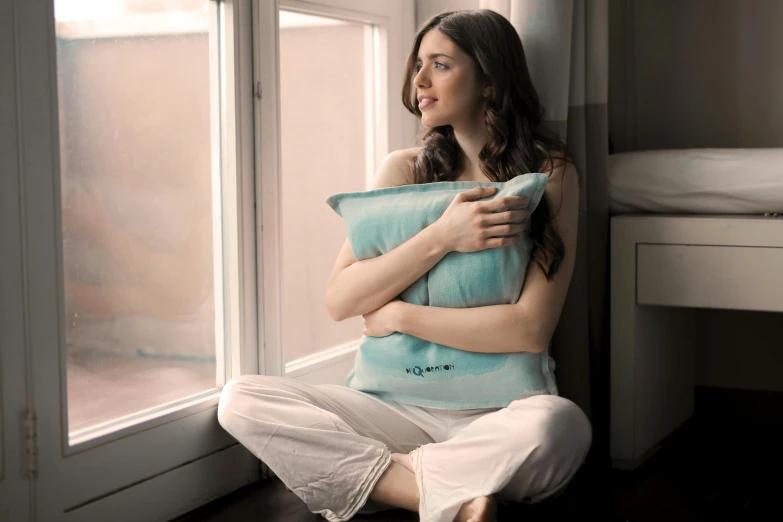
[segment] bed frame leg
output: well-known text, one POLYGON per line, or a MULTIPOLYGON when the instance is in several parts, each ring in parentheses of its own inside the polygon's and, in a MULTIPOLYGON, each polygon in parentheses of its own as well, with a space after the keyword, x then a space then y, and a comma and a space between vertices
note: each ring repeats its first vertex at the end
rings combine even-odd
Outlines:
POLYGON ((695 309, 680 307, 646 306, 636 305, 636 244, 631 220, 613 220, 611 222, 610 319, 610 377, 611 383, 610 450, 613 467, 617 469, 635 469, 665 445, 665 440, 694 414, 696 319, 695 309))

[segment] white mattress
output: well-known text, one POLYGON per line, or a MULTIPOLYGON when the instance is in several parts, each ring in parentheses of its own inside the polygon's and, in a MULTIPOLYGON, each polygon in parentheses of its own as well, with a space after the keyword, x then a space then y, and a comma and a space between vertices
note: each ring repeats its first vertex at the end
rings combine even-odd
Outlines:
POLYGON ((783 148, 730 149, 706 148, 702 149, 678 149, 643 151, 612 154, 608 155, 610 214, 633 213, 759 214, 776 213, 783 215, 783 148))

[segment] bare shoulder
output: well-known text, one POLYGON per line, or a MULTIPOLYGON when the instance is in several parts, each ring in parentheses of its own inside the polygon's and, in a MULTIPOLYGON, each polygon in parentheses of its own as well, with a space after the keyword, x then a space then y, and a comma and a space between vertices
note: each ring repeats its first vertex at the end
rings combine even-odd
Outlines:
POLYGON ((549 151, 554 162, 549 162, 549 158, 545 158, 541 167, 537 172, 545 173, 550 176, 549 184, 555 184, 559 185, 563 183, 570 183, 578 179, 577 169, 572 161, 568 161, 565 155, 558 151, 549 151))
POLYGON ((563 172, 562 171, 565 166, 565 155, 559 151, 553 150, 548 151, 554 161, 554 167, 547 156, 545 157, 542 164, 537 172, 549 174, 553 174, 557 171, 563 172))
POLYGON ((413 184, 414 180, 413 173, 411 169, 411 163, 418 153, 421 147, 413 147, 415 148, 400 149, 392 152, 387 155, 382 162, 374 179, 371 188, 392 187, 413 184))
POLYGON ((579 183, 577 170, 572 162, 566 160, 566 156, 557 151, 550 151, 553 160, 554 166, 550 163, 548 158, 545 158, 543 167, 538 171, 549 175, 549 180, 547 184, 546 191, 554 205, 554 214, 558 215, 564 206, 569 211, 574 210, 578 207, 579 195, 579 183))
POLYGON ((420 151, 425 147, 413 147, 399 150, 395 152, 397 152, 403 155, 412 159, 416 157, 420 151))
POLYGON ((402 178, 405 181, 401 184, 414 184, 414 176, 411 167, 412 161, 416 158, 423 147, 413 147, 411 148, 402 149, 395 151, 399 156, 399 162, 402 178))

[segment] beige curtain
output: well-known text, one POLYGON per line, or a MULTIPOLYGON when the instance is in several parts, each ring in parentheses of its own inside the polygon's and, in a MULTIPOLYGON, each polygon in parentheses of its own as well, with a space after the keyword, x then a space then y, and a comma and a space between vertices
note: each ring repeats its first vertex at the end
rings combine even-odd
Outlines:
POLYGON ((565 140, 570 153, 582 172, 581 203, 576 264, 565 306, 552 342, 552 354, 556 361, 556 376, 561 395, 575 401, 591 419, 595 433, 591 457, 604 465, 609 459, 609 430, 608 231, 609 223, 607 173, 608 148, 608 0, 480 0, 480 8, 491 9, 505 16, 517 29, 522 41, 531 77, 546 111, 547 124, 565 140))

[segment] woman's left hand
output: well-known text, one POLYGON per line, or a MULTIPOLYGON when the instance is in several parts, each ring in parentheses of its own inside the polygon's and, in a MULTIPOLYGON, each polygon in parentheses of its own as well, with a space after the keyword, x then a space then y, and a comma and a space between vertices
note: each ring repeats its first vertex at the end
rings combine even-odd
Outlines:
POLYGON ((364 320, 365 328, 363 332, 364 336, 381 337, 385 337, 397 331, 395 327, 397 323, 397 314, 400 306, 403 302, 398 297, 373 311, 362 315, 364 320))

